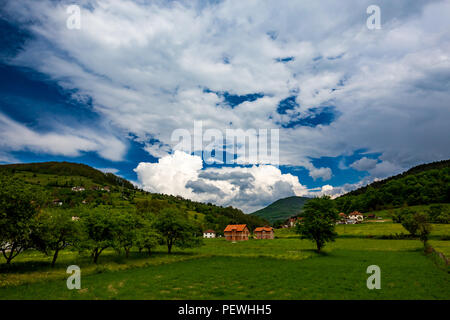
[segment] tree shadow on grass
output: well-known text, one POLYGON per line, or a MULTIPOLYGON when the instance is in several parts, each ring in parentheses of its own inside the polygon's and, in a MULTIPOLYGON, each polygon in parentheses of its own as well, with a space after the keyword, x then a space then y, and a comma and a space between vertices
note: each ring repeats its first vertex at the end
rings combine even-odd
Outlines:
MULTIPOLYGON (((84 252, 82 253, 74 253, 73 259, 67 258, 62 258, 58 260, 53 269, 51 266, 51 256, 45 257, 46 261, 41 257, 37 260, 19 261, 13 261, 8 266, 4 261, 0 261, 0 274, 23 274, 35 272, 45 272, 65 270, 69 265, 77 265, 82 268, 86 266, 95 266, 89 253, 84 252)), ((148 252, 144 252, 132 251, 127 259, 124 253, 110 252, 106 252, 100 256, 98 261, 97 266, 107 265, 111 263, 124 265, 131 264, 140 260, 148 260, 150 261, 158 258, 162 260, 165 258, 169 259, 179 257, 190 257, 196 254, 193 252, 181 252, 177 251, 170 254, 163 251, 158 251, 152 252, 149 256, 148 252)))
POLYGON ((304 252, 311 253, 315 254, 312 256, 329 257, 334 256, 330 253, 332 252, 324 251, 322 251, 318 252, 317 249, 301 249, 300 252, 304 252))

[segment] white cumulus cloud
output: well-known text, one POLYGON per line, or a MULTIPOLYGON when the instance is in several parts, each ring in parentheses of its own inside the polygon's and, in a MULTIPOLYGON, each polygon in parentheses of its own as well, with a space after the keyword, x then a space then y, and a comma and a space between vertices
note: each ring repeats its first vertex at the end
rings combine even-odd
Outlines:
POLYGON ((282 174, 277 167, 270 165, 265 165, 246 167, 233 167, 211 168, 202 169, 202 159, 198 156, 188 154, 178 150, 171 154, 163 157, 156 163, 140 163, 135 170, 138 176, 140 184, 147 191, 178 195, 198 201, 212 202, 225 206, 232 205, 240 208, 247 212, 252 212, 265 206, 281 198, 296 195, 306 195, 308 191, 299 181, 297 177, 290 174, 282 174))

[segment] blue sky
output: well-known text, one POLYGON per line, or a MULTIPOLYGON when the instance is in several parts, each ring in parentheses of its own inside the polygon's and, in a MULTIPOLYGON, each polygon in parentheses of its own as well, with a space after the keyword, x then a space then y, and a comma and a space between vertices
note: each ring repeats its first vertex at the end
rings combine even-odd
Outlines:
POLYGON ((101 4, 91 1, 19 1, 8 1, 0 13, 0 33, 2 40, 0 56, 0 163, 48 161, 66 161, 79 162, 123 176, 150 191, 179 195, 196 200, 236 206, 247 212, 252 212, 282 197, 297 195, 313 196, 323 194, 338 195, 368 183, 400 172, 418 164, 450 158, 450 106, 450 50, 449 23, 450 1, 380 1, 382 28, 370 31, 366 26, 368 1, 350 1, 343 3, 324 1, 314 6, 309 2, 287 1, 277 5, 269 1, 242 3, 227 1, 170 2, 106 1, 101 4), (175 152, 172 134, 179 128, 192 132, 197 121, 203 122, 204 130, 251 129, 279 129, 279 163, 236 165, 208 165, 195 155, 175 152), (68 5, 74 3, 81 7, 81 29, 70 29, 66 27, 68 5))

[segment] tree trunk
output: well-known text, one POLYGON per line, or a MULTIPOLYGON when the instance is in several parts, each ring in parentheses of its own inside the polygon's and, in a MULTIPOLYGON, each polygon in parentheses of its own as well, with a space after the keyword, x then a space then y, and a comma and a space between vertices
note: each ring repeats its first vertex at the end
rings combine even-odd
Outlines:
POLYGON ((97 264, 98 256, 99 256, 99 252, 98 248, 95 248, 93 254, 93 261, 96 265, 97 264))
POLYGON ((97 264, 98 256, 96 253, 94 256, 93 262, 96 264, 97 264))
POLYGON ((129 257, 130 248, 123 248, 125 249, 126 257, 126 258, 130 258, 129 257))
POLYGON ((9 265, 12 259, 12 252, 11 250, 10 254, 6 259, 6 264, 8 264, 9 265))
POLYGON ((317 248, 317 252, 320 253, 321 249, 321 245, 320 245, 319 241, 316 241, 317 248))
POLYGON ((14 243, 11 248, 8 257, 6 254, 6 250, 2 250, 4 256, 6 260, 6 264, 8 264, 9 265, 14 257, 14 252, 16 248, 16 246, 14 243))
POLYGON ((51 265, 52 269, 54 267, 58 256, 59 251, 58 247, 55 251, 52 261, 51 265))
POLYGON ((168 247, 168 253, 171 254, 172 246, 172 241, 170 240, 167 241, 168 247))

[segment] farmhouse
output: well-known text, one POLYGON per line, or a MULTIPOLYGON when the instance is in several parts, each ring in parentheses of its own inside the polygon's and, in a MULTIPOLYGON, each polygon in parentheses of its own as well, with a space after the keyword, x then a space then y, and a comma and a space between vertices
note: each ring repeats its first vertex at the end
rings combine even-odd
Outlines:
POLYGON ((241 224, 239 225, 229 225, 224 229, 224 233, 226 240, 231 241, 243 241, 248 240, 249 233, 250 233, 248 228, 247 228, 246 224, 241 224))
POLYGON ((364 220, 364 219, 363 215, 359 212, 357 211, 353 211, 355 212, 350 213, 348 217, 350 220, 354 220, 356 223, 361 222, 364 220))
POLYGON ((53 206, 54 205, 62 206, 63 204, 63 202, 59 199, 55 199, 51 202, 53 202, 53 206))
POLYGON ((347 219, 348 221, 348 216, 344 213, 342 212, 338 214, 339 218, 336 222, 336 224, 346 224, 347 219))
POLYGON ((288 223, 289 227, 293 227, 295 224, 297 220, 296 218, 289 218, 288 223))
POLYGON ((216 234, 214 230, 208 229, 209 230, 205 230, 203 233, 203 238, 215 238, 216 236, 216 234))
POLYGON ((80 192, 85 191, 85 188, 81 186, 75 186, 77 187, 72 187, 72 191, 76 192, 80 192))
POLYGON ((300 217, 291 217, 293 218, 289 218, 287 222, 287 227, 294 227, 296 224, 297 223, 299 222, 304 218, 300 217))
POLYGON ((259 227, 254 230, 254 234, 255 234, 257 239, 274 239, 274 232, 272 227, 259 227))

